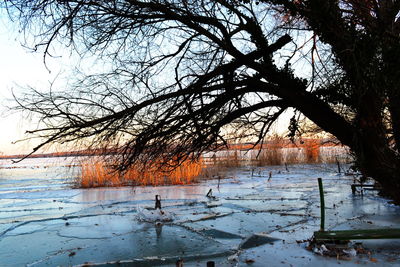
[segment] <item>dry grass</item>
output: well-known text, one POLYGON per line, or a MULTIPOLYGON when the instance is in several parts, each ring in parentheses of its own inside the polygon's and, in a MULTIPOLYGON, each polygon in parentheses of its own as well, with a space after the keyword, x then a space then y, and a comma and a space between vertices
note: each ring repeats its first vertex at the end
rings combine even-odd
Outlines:
POLYGON ((189 184, 197 181, 201 174, 204 167, 203 161, 201 160, 194 162, 185 162, 181 165, 173 170, 168 172, 159 170, 158 168, 150 166, 143 170, 143 168, 133 166, 123 174, 116 171, 108 164, 104 160, 96 159, 89 159, 89 160, 81 164, 81 173, 76 182, 78 187, 86 188, 110 186, 142 185, 155 185, 178 184, 189 184))

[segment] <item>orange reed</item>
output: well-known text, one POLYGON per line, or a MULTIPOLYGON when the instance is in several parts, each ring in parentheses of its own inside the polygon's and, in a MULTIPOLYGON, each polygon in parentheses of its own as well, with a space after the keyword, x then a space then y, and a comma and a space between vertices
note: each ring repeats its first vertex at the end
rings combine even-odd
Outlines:
POLYGON ((132 166, 126 171, 122 173, 115 170, 103 160, 96 159, 98 160, 91 159, 81 164, 81 173, 77 180, 77 186, 84 188, 111 186, 140 185, 155 185, 178 184, 189 184, 197 181, 201 173, 204 166, 203 160, 183 162, 180 166, 170 171, 163 171, 155 166, 148 166, 145 170, 138 166, 132 166))

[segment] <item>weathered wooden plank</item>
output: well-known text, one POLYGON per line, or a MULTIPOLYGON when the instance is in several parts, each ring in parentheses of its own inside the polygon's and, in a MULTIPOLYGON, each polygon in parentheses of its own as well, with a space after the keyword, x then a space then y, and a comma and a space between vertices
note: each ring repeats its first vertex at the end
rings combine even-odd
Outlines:
POLYGON ((320 231, 314 232, 314 237, 316 241, 325 241, 346 240, 369 239, 400 239, 400 229, 396 228, 392 229, 386 228, 388 229, 373 229, 353 230, 349 230, 327 231, 320 231))

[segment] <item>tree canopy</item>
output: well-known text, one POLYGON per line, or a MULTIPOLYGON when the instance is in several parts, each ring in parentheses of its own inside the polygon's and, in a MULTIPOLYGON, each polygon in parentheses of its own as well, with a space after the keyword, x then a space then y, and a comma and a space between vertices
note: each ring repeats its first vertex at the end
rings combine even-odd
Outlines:
MULTIPOLYGON (((400 137, 399 74, 400 48, 400 1, 388 0, 207 0, 185 1, 165 0, 143 1, 127 0, 101 1, 9 0, 2 4, 33 40, 33 47, 48 57, 62 44, 80 53, 83 62, 89 55, 104 63, 104 71, 77 76, 74 85, 59 92, 34 90, 23 98, 18 99, 21 108, 40 115, 42 127, 28 133, 43 137, 45 141, 33 151, 48 143, 85 141, 92 147, 103 147, 120 151, 122 170, 138 160, 151 160, 161 155, 167 161, 173 157, 182 160, 225 145, 230 131, 259 143, 285 110, 291 108, 305 116, 325 131, 335 136, 355 153, 360 171, 378 180, 389 196, 400 201, 400 160, 399 153, 400 137)), ((295 133, 298 125, 293 117, 290 129, 295 133)))

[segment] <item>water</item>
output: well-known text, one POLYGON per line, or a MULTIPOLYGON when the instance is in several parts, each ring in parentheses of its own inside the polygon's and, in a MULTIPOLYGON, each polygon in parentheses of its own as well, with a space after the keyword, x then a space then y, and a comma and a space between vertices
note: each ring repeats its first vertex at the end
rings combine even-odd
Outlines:
MULTIPOLYGON (((174 186, 78 189, 72 187, 78 171, 73 158, 54 158, 49 159, 30 159, 16 165, 7 160, 0 161, 0 266, 79 266, 87 263, 104 266, 174 266, 177 259, 182 258, 187 266, 205 266, 206 262, 212 260, 219 266, 245 266, 252 260, 252 266, 337 266, 337 259, 319 256, 305 249, 307 243, 297 242, 310 238, 319 227, 319 197, 316 178, 323 177, 327 210, 326 229, 343 229, 400 226, 400 210, 369 191, 363 196, 352 196, 350 186, 354 177, 336 174, 336 165, 301 165, 289 166, 289 173, 281 166, 256 168, 244 167, 232 170, 218 185, 218 180, 209 180, 198 184, 174 186), (155 194, 161 195, 163 210, 173 221, 157 221, 153 215, 149 215, 148 220, 143 220, 143 216, 153 213, 155 194), (214 198, 205 197, 209 189, 213 190, 214 198), (271 171, 272 179, 267 181, 271 171)), ((340 261, 341 265, 352 266, 357 263, 376 264, 371 257, 387 267, 400 264, 398 249, 400 243, 396 241, 369 241, 364 243, 371 254, 358 255, 347 261, 340 261)))

